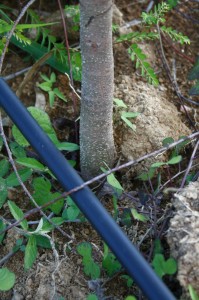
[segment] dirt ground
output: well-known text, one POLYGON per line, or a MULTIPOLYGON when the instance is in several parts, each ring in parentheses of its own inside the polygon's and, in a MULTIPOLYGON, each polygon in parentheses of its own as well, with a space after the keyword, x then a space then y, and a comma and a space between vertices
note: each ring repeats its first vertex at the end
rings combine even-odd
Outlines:
MULTIPOLYGON (((141 46, 158 75, 160 85, 156 88, 146 82, 135 69, 135 65, 130 59, 127 52, 128 43, 114 43, 115 75, 115 97, 123 100, 128 107, 128 111, 141 113, 134 122, 137 127, 135 133, 120 120, 117 107, 114 111, 114 128, 115 140, 118 153, 118 164, 134 159, 161 148, 163 139, 172 136, 175 140, 198 129, 198 107, 185 102, 188 118, 164 68, 159 44, 154 42, 142 42, 141 46)), ((14 300, 33 299, 37 300, 86 299, 87 295, 96 292, 96 285, 100 287, 101 299, 121 300, 130 295, 134 295, 139 299, 146 299, 135 285, 127 287, 125 280, 121 278, 120 273, 110 278, 103 272, 101 281, 94 284, 83 272, 81 257, 77 254, 76 247, 82 241, 92 242, 95 260, 101 263, 102 259, 103 242, 89 223, 66 223, 61 227, 71 238, 63 237, 60 232, 53 232, 53 239, 56 244, 58 259, 52 250, 39 249, 39 254, 36 261, 31 269, 25 272, 23 268, 24 253, 19 251, 6 262, 5 266, 16 274, 16 283, 11 291, 0 293, 0 300, 14 300), (71 250, 66 252, 66 248, 71 250)), ((177 83, 182 94, 188 98, 188 92, 193 83, 187 80, 187 76, 199 52, 198 43, 199 38, 198 5, 197 1, 187 1, 183 0, 177 9, 167 14, 167 26, 171 26, 189 37, 191 41, 191 46, 184 46, 163 40, 165 54, 171 69, 175 73, 177 83)), ((138 191, 144 191, 140 184, 135 178, 140 172, 147 169, 158 158, 153 158, 143 162, 137 166, 126 169, 117 174, 125 191, 118 204, 120 211, 132 207, 151 215, 154 222, 154 214, 159 221, 156 229, 165 247, 169 258, 169 247, 165 238, 165 233, 168 228, 169 219, 173 214, 170 202, 170 196, 161 196, 159 203, 154 206, 150 200, 143 207, 139 201, 138 191)), ((32 79, 24 88, 20 97, 26 106, 34 106, 36 101, 43 102, 60 138, 67 140, 71 138, 71 127, 63 128, 59 125, 63 118, 71 120, 73 108, 72 93, 65 75, 57 74, 58 78, 57 85, 69 101, 66 103, 56 100, 53 108, 49 107, 46 94, 37 89, 35 82, 41 81, 38 71, 32 79)), ((115 0, 116 7, 114 11, 114 23, 119 25, 122 32, 141 29, 139 24, 126 29, 126 25, 131 21, 140 19, 141 12, 146 10, 150 1, 115 0)), ((150 259, 153 246, 154 232, 147 234, 148 226, 134 220, 129 228, 121 224, 131 240, 139 247, 146 259, 150 259)), ((23 53, 15 48, 7 53, 3 68, 2 76, 7 76, 29 66, 30 62, 24 60, 23 53)), ((13 229, 8 232, 1 249, 0 259, 4 257, 13 247, 19 234, 13 229)), ((183 292, 176 278, 168 276, 165 282, 179 300, 183 292)), ((108 192, 104 192, 101 199, 106 208, 112 213, 113 209, 112 197, 108 192)), ((24 76, 22 75, 8 81, 12 89, 16 91, 24 76)), ((20 189, 13 197, 22 209, 22 202, 28 201, 20 189)), ((49 75, 52 70, 47 66, 43 66, 39 71, 49 75)), ((58 10, 54 1, 47 10, 58 10)), ((164 160, 168 159, 168 153, 164 153, 158 160, 164 160)), ((44 1, 40 1, 41 9, 45 11, 44 1)), ((5 206, 1 213, 6 217, 7 211, 5 206)), ((187 157, 186 164, 189 160, 190 151, 185 153, 187 157)), ((76 83, 76 90, 80 89, 79 83, 76 83)), ((117 32, 113 35, 115 40, 119 33, 117 32)), ((12 2, 2 1, 2 4, 7 4, 12 2)), ((180 183, 175 181, 174 187, 180 183)), ((6 122, 6 118, 3 114, 4 122, 6 122)), ((199 100, 195 96, 194 101, 199 100)), ((168 175, 164 175, 166 180, 168 175)))

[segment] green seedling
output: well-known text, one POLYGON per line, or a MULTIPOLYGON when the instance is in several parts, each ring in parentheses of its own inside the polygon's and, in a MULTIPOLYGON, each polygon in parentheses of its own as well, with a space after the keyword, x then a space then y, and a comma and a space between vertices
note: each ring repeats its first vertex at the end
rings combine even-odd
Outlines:
POLYGON ((37 84, 38 87, 44 91, 48 93, 49 97, 50 108, 51 107, 53 107, 54 101, 56 96, 60 99, 66 102, 67 102, 67 99, 65 97, 58 88, 54 88, 53 86, 56 81, 56 76, 54 72, 52 72, 49 78, 44 74, 42 74, 40 75, 44 81, 43 83, 37 84))
POLYGON ((0 268, 0 291, 7 291, 9 290, 14 286, 15 282, 15 274, 7 269, 8 268, 0 268))
POLYGON ((129 119, 135 118, 141 114, 137 112, 127 112, 123 110, 128 108, 126 104, 123 101, 123 100, 116 98, 113 99, 113 100, 117 108, 122 109, 120 112, 121 119, 126 123, 126 125, 134 131, 136 131, 136 125, 132 123, 129 119))
POLYGON ((109 277, 113 276, 114 274, 120 270, 122 266, 121 265, 114 255, 110 252, 108 247, 104 242, 104 250, 102 264, 103 269, 104 269, 109 277))
POLYGON ((91 243, 83 242, 77 246, 77 251, 82 257, 83 258, 82 261, 84 268, 84 273, 92 279, 96 279, 100 277, 100 269, 99 265, 94 262, 92 255, 92 248, 90 244, 91 243))
POLYGON ((80 216, 81 212, 80 210, 75 203, 71 198, 71 197, 67 196, 69 197, 66 198, 67 206, 64 210, 62 214, 62 218, 65 220, 73 221, 77 219, 80 216))
POLYGON ((86 299, 87 300, 98 300, 98 299, 97 295, 93 294, 89 294, 86 299))
POLYGON ((147 79, 149 83, 155 86, 159 84, 157 76, 153 69, 147 61, 147 57, 137 43, 141 41, 148 40, 156 40, 161 38, 159 33, 166 34, 174 41, 180 42, 182 44, 190 44, 189 38, 178 32, 171 27, 161 26, 158 24, 166 22, 165 15, 168 11, 176 5, 178 1, 176 0, 170 0, 169 3, 163 2, 159 4, 151 11, 147 13, 143 12, 141 16, 142 20, 143 27, 145 31, 139 32, 133 32, 126 34, 122 35, 116 39, 116 42, 120 42, 127 41, 129 42, 134 41, 129 48, 128 51, 130 57, 133 62, 135 61, 135 65, 136 69, 141 69, 141 75, 147 79), (155 32, 157 26, 159 27, 160 32, 155 32))
POLYGON ((166 260, 162 254, 155 254, 154 259, 153 257, 152 265, 157 275, 161 278, 165 275, 174 275, 177 271, 177 264, 175 259, 174 258, 170 258, 166 260))

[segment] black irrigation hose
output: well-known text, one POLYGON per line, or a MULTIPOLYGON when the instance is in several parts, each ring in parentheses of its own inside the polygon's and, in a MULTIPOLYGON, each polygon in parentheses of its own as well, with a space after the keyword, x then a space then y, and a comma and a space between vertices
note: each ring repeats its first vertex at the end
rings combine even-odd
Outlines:
MULTIPOLYGON (((148 299, 155 300, 174 300, 175 298, 158 276, 157 276, 149 265, 109 214, 89 188, 85 186, 85 188, 74 193, 71 196, 77 205, 110 248, 126 270, 139 286, 148 299)), ((43 131, 24 106, 19 100, 2 78, 0 78, 0 105, 10 117, 32 146, 36 151, 47 166, 57 178, 64 189, 68 191, 82 184, 83 181, 43 131)))

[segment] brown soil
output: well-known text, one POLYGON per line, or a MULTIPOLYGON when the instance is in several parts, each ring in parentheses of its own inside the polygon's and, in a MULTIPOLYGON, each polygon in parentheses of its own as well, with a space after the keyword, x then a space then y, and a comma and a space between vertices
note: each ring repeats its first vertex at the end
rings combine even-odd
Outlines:
MULTIPOLYGON (((140 116, 133 121, 137 128, 135 133, 120 120, 118 108, 115 108, 114 117, 115 139, 120 163, 137 158, 160 148, 163 139, 170 136, 177 140, 179 136, 191 134, 193 129, 169 80, 160 57, 160 47, 154 43, 142 43, 142 49, 149 56, 149 60, 158 73, 160 86, 156 89, 139 76, 139 72, 135 72, 135 66, 129 58, 127 51, 128 44, 114 44, 115 70, 115 97, 123 100, 128 107, 128 111, 141 112, 140 116)), ((93 254, 96 261, 102 263, 103 242, 91 226, 87 223, 67 223, 61 227, 72 239, 67 239, 56 231, 52 234, 54 242, 55 240, 58 258, 53 251, 40 248, 38 257, 33 267, 27 273, 23 269, 24 253, 18 252, 6 262, 5 266, 16 274, 16 283, 13 289, 0 295, 0 300, 45 299, 86 299, 87 295, 95 292, 94 285, 83 272, 81 257, 76 252, 76 245, 83 241, 91 242, 93 246, 93 254), (67 247, 71 251, 64 251, 67 247)), ((193 83, 187 82, 187 74, 193 65, 185 56, 191 57, 194 61, 198 53, 199 25, 187 19, 174 10, 167 16, 167 24, 191 38, 191 46, 175 45, 176 51, 170 41, 163 41, 166 56, 169 64, 172 69, 172 61, 175 61, 177 82, 182 94, 188 98, 188 91, 193 83)), ((162 221, 170 216, 169 199, 164 199, 167 204, 162 204, 154 207, 149 200, 148 205, 142 206, 137 195, 141 184, 132 179, 142 170, 147 169, 154 160, 166 160, 168 153, 149 161, 145 161, 138 167, 125 170, 118 174, 121 179, 121 183, 125 188, 125 192, 138 200, 135 204, 128 195, 121 197, 119 204, 120 211, 134 207, 140 212, 144 210, 146 214, 150 215, 152 223, 155 214, 159 222, 156 230, 163 231, 162 238, 167 227, 167 222, 162 221)), ((65 118, 73 120, 73 108, 72 93, 65 75, 57 74, 58 78, 57 85, 69 101, 66 103, 56 100, 53 109, 48 106, 47 94, 45 99, 36 87, 36 82, 41 81, 39 73, 36 73, 32 79, 24 88, 20 98, 26 106, 35 105, 35 100, 39 101, 39 106, 44 105, 55 126, 65 118)), ((136 295, 137 299, 145 299, 135 286, 129 288, 119 274, 110 279, 102 271, 102 281, 104 285, 101 289, 101 299, 124 299, 128 295, 136 295)), ((117 9, 114 14, 114 23, 123 26, 128 22, 139 18, 142 11, 146 9, 148 1, 144 1, 116 0, 117 9)), ((148 250, 153 248, 153 229, 147 233, 150 226, 134 220, 130 227, 123 226, 133 243, 139 245, 143 255, 149 258, 151 254, 148 250)), ((2 77, 27 67, 29 63, 24 61, 24 55, 15 48, 6 55, 2 77)), ((1 258, 5 256, 12 248, 19 236, 13 228, 7 235, 1 248, 1 258)), ((182 1, 180 13, 191 14, 194 19, 198 8, 193 2, 189 6, 187 1, 182 1)), ((102 202, 111 213, 113 212, 112 198, 109 191, 105 189, 102 193, 102 202)), ((198 123, 196 106, 185 103, 193 124, 197 127, 198 123)), ((59 125, 58 137, 67 140, 71 137, 71 125, 64 129, 59 125)), ((10 86, 15 92, 25 76, 21 75, 8 82, 10 86)), ((179 299, 179 285, 173 285, 168 281, 168 285, 179 299)), ((39 71, 48 75, 52 72, 49 66, 44 66, 39 71)), ((16 203, 21 203, 20 207, 23 209, 22 198, 18 198, 16 203)), ((5 204, 1 214, 7 214, 7 208, 5 204)), ((131 30, 140 30, 139 24, 131 30)), ((165 251, 169 252, 168 245, 165 251)), ((80 88, 77 83, 76 88, 80 88)))

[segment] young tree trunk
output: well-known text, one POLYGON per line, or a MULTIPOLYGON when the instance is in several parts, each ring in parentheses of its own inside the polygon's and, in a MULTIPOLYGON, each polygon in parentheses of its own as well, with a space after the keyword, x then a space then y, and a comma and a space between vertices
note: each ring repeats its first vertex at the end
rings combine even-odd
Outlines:
POLYGON ((82 175, 84 179, 88 179, 100 173, 100 167, 105 166, 104 162, 111 167, 114 161, 115 152, 112 123, 113 99, 113 89, 114 69, 112 43, 112 0, 80 0, 80 41, 82 57, 82 94, 80 120, 80 159, 82 175))

